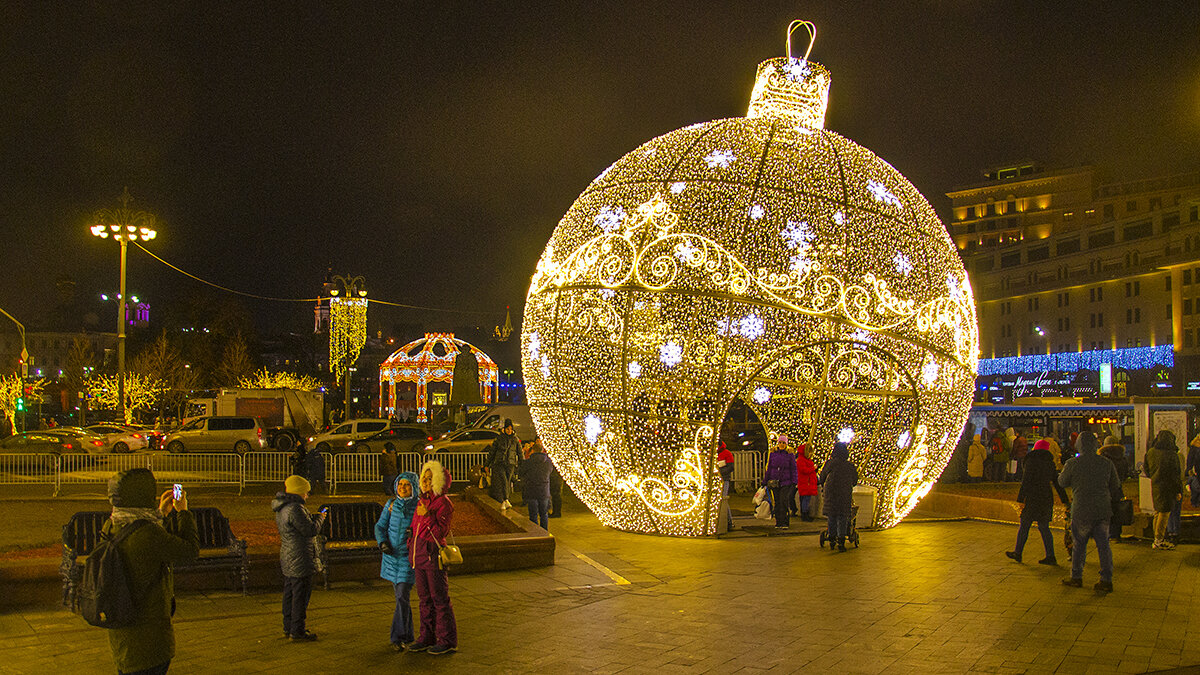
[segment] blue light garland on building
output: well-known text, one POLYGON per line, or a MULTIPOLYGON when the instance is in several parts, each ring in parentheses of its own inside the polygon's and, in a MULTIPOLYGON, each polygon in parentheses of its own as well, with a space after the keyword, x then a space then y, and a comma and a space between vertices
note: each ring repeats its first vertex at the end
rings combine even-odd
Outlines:
POLYGON ((1102 363, 1111 363, 1114 368, 1130 370, 1147 369, 1155 366, 1174 367, 1174 348, 1172 344, 1158 346, 1029 355, 986 359, 979 359, 978 372, 979 377, 1048 371, 1076 372, 1082 370, 1098 371, 1102 363))

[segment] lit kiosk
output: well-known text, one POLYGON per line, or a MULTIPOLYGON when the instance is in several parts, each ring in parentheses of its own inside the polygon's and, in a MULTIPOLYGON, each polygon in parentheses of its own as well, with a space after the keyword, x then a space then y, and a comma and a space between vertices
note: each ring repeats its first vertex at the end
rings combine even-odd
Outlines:
POLYGON ((859 512, 859 525, 890 526, 899 522, 931 488, 954 449, 971 404, 978 352, 978 331, 972 289, 953 245, 932 207, 903 175, 872 152, 823 127, 831 76, 819 63, 791 55, 790 33, 806 21, 789 26, 788 56, 760 64, 746 116, 697 124, 657 137, 618 160, 588 186, 558 224, 537 265, 527 294, 521 338, 523 370, 533 422, 564 479, 604 524, 634 532, 687 536, 714 535, 720 526, 721 485, 715 466, 718 429, 736 399, 749 405, 768 430, 808 444, 817 463, 827 458, 837 437, 847 439, 862 482, 874 492, 874 511, 859 512))

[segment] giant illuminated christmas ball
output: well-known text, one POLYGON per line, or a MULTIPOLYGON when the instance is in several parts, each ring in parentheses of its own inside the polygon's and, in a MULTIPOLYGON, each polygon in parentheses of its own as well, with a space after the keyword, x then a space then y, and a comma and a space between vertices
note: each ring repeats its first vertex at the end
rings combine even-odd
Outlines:
POLYGON ((894 526, 926 494, 953 452, 971 403, 978 356, 978 330, 971 287, 947 232, 926 199, 897 170, 868 150, 823 128, 831 76, 819 63, 789 56, 760 64, 747 116, 696 124, 658 137, 626 155, 598 176, 561 219, 539 261, 527 295, 522 336, 524 376, 535 427, 565 480, 604 524, 629 531, 677 535, 707 535, 716 532, 722 490, 716 463, 719 430, 735 398, 752 407, 769 431, 806 444, 819 467, 838 438, 848 441, 863 484, 877 489, 875 513, 859 513, 859 525, 894 526))

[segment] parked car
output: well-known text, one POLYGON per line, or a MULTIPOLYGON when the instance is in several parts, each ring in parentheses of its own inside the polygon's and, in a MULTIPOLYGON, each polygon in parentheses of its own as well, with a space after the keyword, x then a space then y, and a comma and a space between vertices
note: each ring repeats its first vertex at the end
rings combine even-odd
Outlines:
POLYGON ((448 436, 426 444, 424 448, 425 453, 442 452, 480 452, 485 450, 500 436, 500 432, 487 429, 468 429, 452 433, 448 436))
MULTIPOLYGON (((422 426, 416 425, 397 425, 379 432, 362 440, 349 442, 350 448, 355 452, 379 452, 388 447, 395 452, 421 452, 424 445, 433 440, 422 426)), ((339 449, 334 447, 335 452, 339 449)))
POLYGON ((0 453, 46 453, 60 455, 69 453, 104 454, 109 450, 103 438, 90 434, 70 429, 57 428, 52 430, 22 432, 6 438, 0 441, 0 453))
POLYGON ((223 452, 232 451, 242 454, 255 450, 261 450, 266 447, 264 429, 259 418, 240 416, 211 416, 190 419, 178 430, 168 435, 165 440, 167 451, 172 453, 193 452, 223 452))
POLYGON ((536 431, 530 415, 529 405, 507 404, 500 404, 491 407, 477 417, 470 427, 478 429, 489 429, 500 431, 506 419, 512 419, 516 435, 524 442, 532 441, 536 435, 536 431))
POLYGON ((329 431, 316 434, 308 438, 305 445, 307 449, 315 449, 320 452, 340 452, 352 447, 355 443, 388 428, 391 424, 389 420, 377 418, 363 418, 361 419, 352 419, 338 425, 329 431))
POLYGON ((142 434, 147 442, 147 448, 150 450, 160 450, 163 446, 163 441, 168 432, 164 429, 148 425, 131 424, 129 425, 121 425, 136 431, 142 434))
POLYGON ((124 453, 138 451, 148 447, 148 441, 145 434, 130 426, 123 426, 103 424, 96 424, 84 428, 84 430, 104 438, 109 450, 114 453, 124 453))

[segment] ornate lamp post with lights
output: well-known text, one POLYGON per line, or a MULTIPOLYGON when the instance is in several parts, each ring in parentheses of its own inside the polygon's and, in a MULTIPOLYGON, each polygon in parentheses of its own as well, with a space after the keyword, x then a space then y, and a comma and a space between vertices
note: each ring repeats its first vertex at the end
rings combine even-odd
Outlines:
POLYGON ((125 347, 127 315, 126 308, 126 294, 127 246, 129 241, 147 241, 156 238, 157 218, 147 211, 135 211, 129 208, 129 203, 133 200, 126 186, 120 199, 122 206, 117 209, 101 209, 95 212, 92 218, 93 224, 90 229, 92 235, 104 239, 112 238, 120 243, 120 274, 117 317, 118 329, 118 367, 119 399, 118 410, 123 414, 125 407, 125 380, 126 376, 125 357, 125 347))
POLYGON ((350 419, 350 375, 351 367, 358 357, 366 341, 366 316, 368 303, 364 276, 348 277, 334 276, 329 290, 330 320, 330 370, 335 376, 335 380, 343 380, 345 386, 344 419, 350 419))

